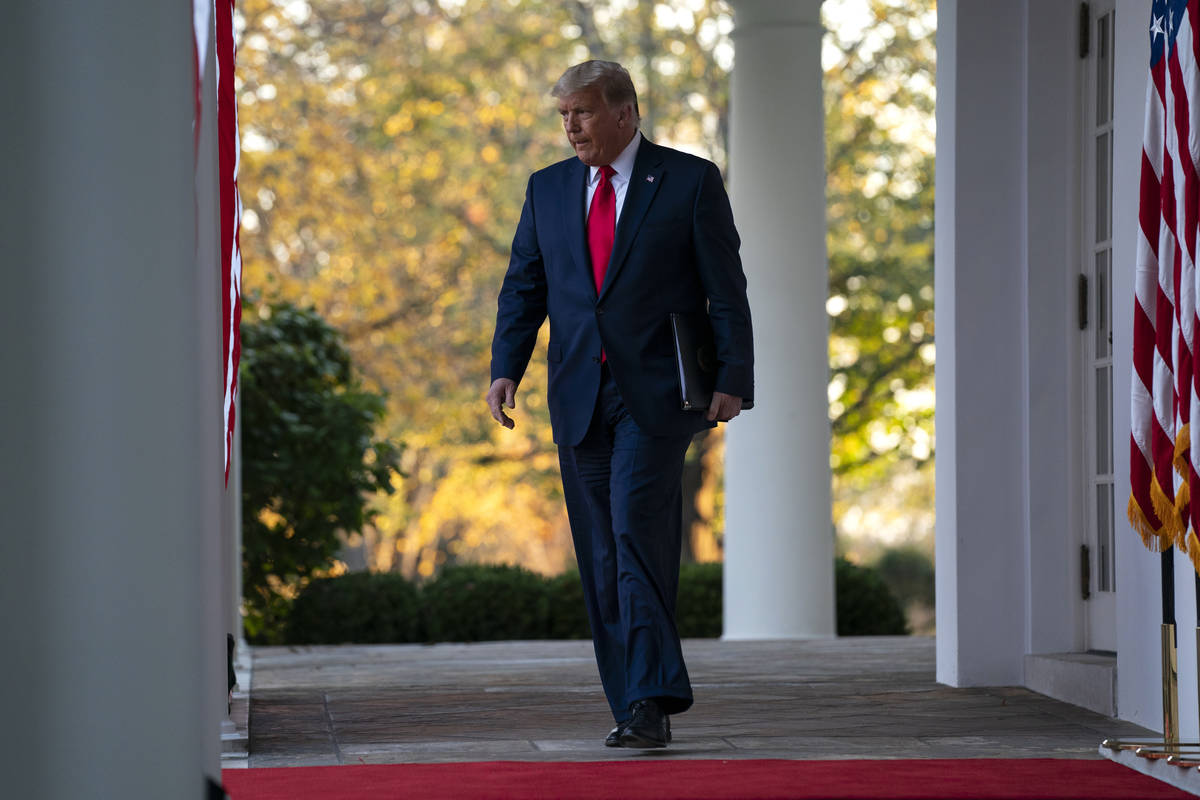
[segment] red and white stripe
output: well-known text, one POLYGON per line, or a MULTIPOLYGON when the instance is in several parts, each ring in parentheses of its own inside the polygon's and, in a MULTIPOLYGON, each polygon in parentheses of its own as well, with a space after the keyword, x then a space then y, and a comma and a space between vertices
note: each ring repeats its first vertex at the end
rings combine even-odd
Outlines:
POLYGON ((240 153, 234 71, 236 52, 233 30, 233 0, 207 0, 192 0, 194 38, 193 42, 194 86, 194 130, 197 167, 199 163, 199 132, 204 113, 203 75, 209 48, 210 26, 215 27, 214 51, 217 86, 218 185, 219 197, 220 270, 222 290, 222 329, 224 474, 227 486, 235 431, 237 381, 240 356, 241 281, 240 224, 242 209, 237 183, 240 153))
POLYGON ((227 484, 234 439, 240 344, 242 261, 240 247, 240 224, 242 208, 237 182, 240 162, 240 146, 234 73, 236 54, 233 27, 234 0, 216 0, 215 46, 217 81, 217 125, 218 129, 222 302, 223 371, 224 383, 223 411, 225 447, 225 479, 227 484))
POLYGON ((1194 535, 1200 521, 1200 503, 1190 504, 1191 497, 1200 498, 1200 481, 1194 455, 1200 453, 1200 426, 1193 430, 1190 420, 1200 414, 1200 387, 1195 352, 1197 320, 1197 229, 1200 212, 1200 146, 1195 139, 1200 130, 1192 121, 1200 102, 1196 35, 1200 0, 1191 0, 1177 20, 1156 3, 1156 23, 1164 32, 1153 37, 1154 46, 1166 47, 1173 31, 1174 42, 1166 56, 1152 59, 1147 92, 1140 189, 1139 226, 1135 272, 1134 341, 1131 419, 1131 495, 1128 515, 1148 547, 1158 552, 1176 544, 1191 551, 1194 560, 1200 557, 1200 544, 1194 535))

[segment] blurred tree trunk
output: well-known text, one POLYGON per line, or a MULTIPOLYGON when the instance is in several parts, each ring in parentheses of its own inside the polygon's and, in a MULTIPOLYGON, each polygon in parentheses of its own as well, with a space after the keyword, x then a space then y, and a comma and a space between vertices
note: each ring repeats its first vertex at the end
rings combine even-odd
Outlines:
POLYGON ((696 548, 693 540, 695 528, 704 523, 698 503, 699 495, 704 483, 704 455, 707 449, 708 432, 704 431, 696 435, 687 454, 682 475, 683 504, 682 523, 683 534, 681 556, 682 563, 694 563, 696 559, 696 548))

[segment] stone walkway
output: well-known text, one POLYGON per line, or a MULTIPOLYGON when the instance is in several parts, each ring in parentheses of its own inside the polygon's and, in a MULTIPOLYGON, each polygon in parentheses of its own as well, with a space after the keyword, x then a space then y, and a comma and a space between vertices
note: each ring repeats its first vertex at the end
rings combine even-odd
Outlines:
POLYGON ((866 637, 796 642, 728 642, 689 639, 684 645, 697 703, 687 714, 673 717, 674 744, 666 750, 639 751, 605 748, 601 742, 613 724, 600 688, 589 641, 283 648, 255 648, 250 710, 250 767, 336 764, 508 760, 595 760, 641 758, 890 758, 1043 757, 1096 758, 1099 741, 1108 736, 1151 736, 1150 732, 1019 688, 953 689, 934 682, 934 640, 926 638, 866 637))

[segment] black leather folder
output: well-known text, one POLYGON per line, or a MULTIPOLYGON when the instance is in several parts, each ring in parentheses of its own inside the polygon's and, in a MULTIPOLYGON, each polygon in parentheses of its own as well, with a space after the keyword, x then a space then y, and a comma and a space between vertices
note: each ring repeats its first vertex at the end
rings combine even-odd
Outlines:
MULTIPOLYGON (((691 411, 707 411, 710 407, 717 374, 717 358, 713 334, 707 314, 692 314, 670 313, 670 321, 673 334, 682 408, 691 411)), ((743 410, 753 407, 753 401, 743 400, 743 410)))

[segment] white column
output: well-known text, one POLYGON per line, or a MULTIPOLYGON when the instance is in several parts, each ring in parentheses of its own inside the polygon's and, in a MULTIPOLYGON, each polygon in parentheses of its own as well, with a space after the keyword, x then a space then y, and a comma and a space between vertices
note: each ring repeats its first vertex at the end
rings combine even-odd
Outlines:
POLYGON ((1029 167, 1025 74, 1027 56, 1026 9, 1023 4, 983 4, 946 0, 938 6, 938 66, 935 273, 937 350, 936 576, 937 680, 955 686, 1020 684, 1023 680, 1030 607, 1028 532, 1030 494, 1029 449, 1029 348, 1054 346, 1030 341, 1028 304, 1029 167))
POLYGON ((219 486, 220 444, 207 442, 221 400, 212 391, 217 355, 199 294, 211 283, 196 277, 193 127, 192 4, 139 0, 117 3, 38 2, 11 4, 0 32, 0 101, 6 110, 0 133, 0 274, 0 508, 0 606, 3 610, 0 668, 7 723, 0 738, 6 798, 203 798, 206 779, 218 779, 219 703, 212 660, 223 663, 223 642, 207 641, 220 605, 205 538, 216 536, 214 490, 219 486))
POLYGON ((824 148, 820 0, 734 0, 736 62, 732 77, 730 180, 733 209, 742 240, 742 256, 749 283, 756 355, 756 408, 735 420, 727 429, 725 482, 726 505, 724 632, 726 640, 833 636, 835 632, 833 582, 834 541, 831 516, 830 435, 827 395, 828 347, 824 148))

